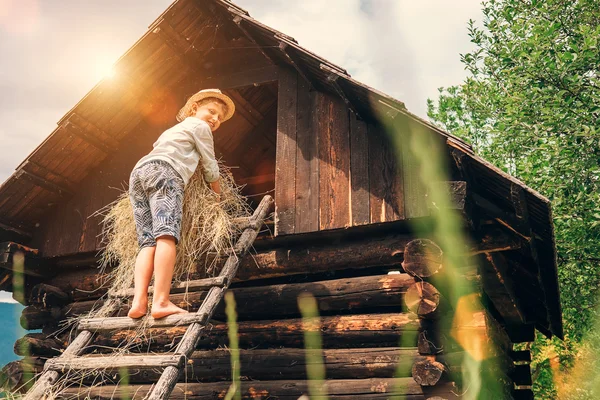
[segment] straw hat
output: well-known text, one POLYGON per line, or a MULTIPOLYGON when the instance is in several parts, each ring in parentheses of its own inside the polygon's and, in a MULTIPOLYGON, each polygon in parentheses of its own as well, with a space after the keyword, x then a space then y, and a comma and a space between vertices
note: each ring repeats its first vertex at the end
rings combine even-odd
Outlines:
POLYGON ((203 89, 198 92, 190 97, 187 101, 185 105, 181 108, 176 117, 178 121, 183 121, 188 115, 189 111, 194 103, 196 103, 206 98, 216 98, 222 101, 226 104, 227 108, 226 113, 223 117, 221 122, 226 121, 232 117, 235 111, 235 106, 232 100, 228 96, 224 94, 218 89, 203 89))

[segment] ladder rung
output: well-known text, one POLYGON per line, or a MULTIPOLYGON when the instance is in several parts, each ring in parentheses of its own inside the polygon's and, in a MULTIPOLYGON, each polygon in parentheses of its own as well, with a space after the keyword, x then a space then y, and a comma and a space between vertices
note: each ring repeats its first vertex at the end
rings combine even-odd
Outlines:
POLYGON ((109 355, 97 356, 57 358, 48 360, 45 365, 45 370, 54 370, 58 371, 75 370, 81 371, 90 370, 98 370, 139 367, 151 367, 162 368, 172 366, 179 368, 183 365, 185 357, 180 354, 158 354, 156 355, 126 355, 113 356, 109 355))
POLYGON ((138 319, 134 319, 127 317, 120 317, 98 318, 82 319, 79 323, 78 329, 92 331, 104 331, 130 329, 141 327, 153 328, 154 327, 165 327, 183 325, 189 325, 193 323, 205 324, 207 318, 207 314, 189 313, 184 314, 177 314, 158 319, 150 317, 143 317, 138 319))
MULTIPOLYGON (((226 277, 217 276, 215 277, 176 283, 172 285, 171 292, 174 293, 185 290, 192 291, 196 291, 204 289, 208 289, 212 287, 224 287, 226 284, 226 277)), ((134 295, 134 288, 127 289, 110 293, 110 297, 130 297, 134 295)), ((154 289, 152 285, 148 290, 148 294, 152 294, 154 289)))

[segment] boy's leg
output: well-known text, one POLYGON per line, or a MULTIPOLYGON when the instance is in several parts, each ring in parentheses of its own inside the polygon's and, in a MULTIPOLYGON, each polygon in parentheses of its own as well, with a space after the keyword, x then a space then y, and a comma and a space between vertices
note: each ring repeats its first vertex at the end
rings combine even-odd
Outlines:
POLYGON ((176 257, 176 239, 172 236, 166 235, 161 236, 156 239, 157 244, 154 256, 154 271, 155 275, 153 300, 151 313, 154 318, 160 318, 174 314, 188 312, 178 307, 172 303, 169 299, 171 284, 176 257))
POLYGON ((148 301, 148 288, 152 275, 154 267, 155 246, 149 246, 141 249, 137 256, 135 265, 134 284, 134 297, 132 302, 132 306, 128 313, 128 317, 133 318, 139 318, 145 315, 147 311, 148 301))
POLYGON ((154 239, 153 231, 151 210, 148 197, 143 184, 145 166, 134 170, 130 177, 129 192, 129 196, 133 211, 140 250, 136 258, 134 274, 134 297, 132 302, 132 306, 128 313, 129 318, 139 318, 145 315, 147 311, 148 299, 148 288, 153 271, 154 256, 156 243, 154 239))

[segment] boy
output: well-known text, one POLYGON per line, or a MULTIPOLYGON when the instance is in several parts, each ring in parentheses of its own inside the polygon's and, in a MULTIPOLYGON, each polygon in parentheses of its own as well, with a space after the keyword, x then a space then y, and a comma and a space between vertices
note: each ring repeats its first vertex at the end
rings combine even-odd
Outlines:
POLYGON ((203 175, 213 191, 220 196, 219 169, 215 159, 213 138, 212 133, 218 129, 221 123, 231 118, 235 110, 234 104, 230 98, 217 89, 204 89, 193 95, 177 115, 178 124, 162 133, 154 144, 151 152, 138 161, 130 176, 129 195, 133 208, 139 245, 140 249, 136 259, 134 281, 134 297, 128 314, 129 318, 140 318, 146 314, 148 303, 148 287, 153 273, 155 273, 153 298, 151 312, 152 318, 161 318, 169 315, 187 312, 172 303, 169 299, 172 278, 176 257, 176 245, 180 238, 182 207, 184 188, 200 162, 203 169, 203 175))

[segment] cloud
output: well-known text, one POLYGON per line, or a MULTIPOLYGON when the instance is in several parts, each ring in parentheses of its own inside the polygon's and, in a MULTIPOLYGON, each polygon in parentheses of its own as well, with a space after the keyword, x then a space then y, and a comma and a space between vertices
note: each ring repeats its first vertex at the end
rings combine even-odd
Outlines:
POLYGON ((274 0, 268 1, 238 0, 238 4, 248 10, 253 17, 266 24, 294 37, 302 46, 347 69, 355 79, 384 92, 404 102, 411 111, 423 117, 426 113, 426 98, 436 98, 438 87, 459 84, 466 76, 458 54, 468 51, 472 46, 467 35, 466 23, 470 19, 481 20, 479 0, 426 0, 419 2, 407 0, 346 0, 290 2, 285 0, 274 0))

